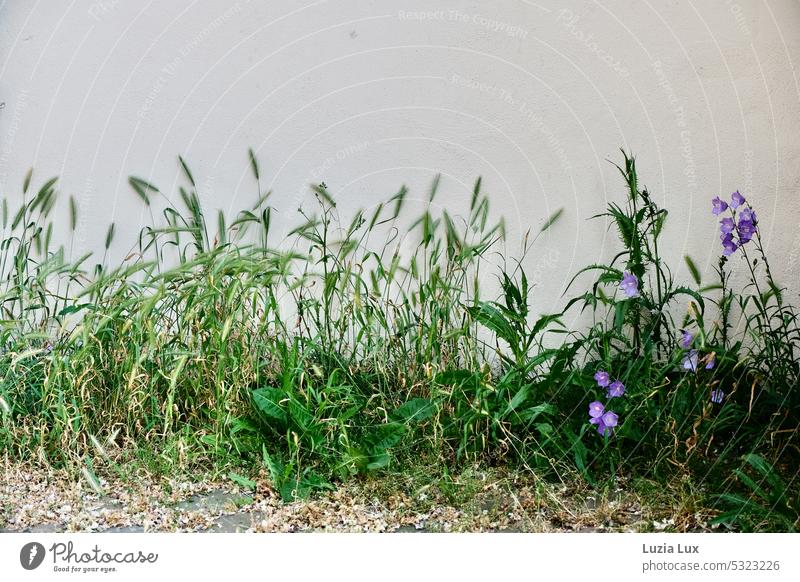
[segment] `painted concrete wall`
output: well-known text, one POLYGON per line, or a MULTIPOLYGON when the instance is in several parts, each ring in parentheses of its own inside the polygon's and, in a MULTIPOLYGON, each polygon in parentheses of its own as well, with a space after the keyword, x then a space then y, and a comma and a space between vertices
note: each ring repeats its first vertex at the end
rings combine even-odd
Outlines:
POLYGON ((719 256, 719 242, 708 199, 739 189, 755 204, 779 281, 800 291, 800 4, 795 0, 535 0, 456 1, 360 0, 177 0, 168 2, 119 0, 4 0, 0 8, 0 192, 16 196, 26 170, 35 166, 35 181, 59 174, 62 195, 75 194, 81 210, 75 252, 101 248, 109 221, 117 222, 118 254, 126 253, 147 215, 126 182, 133 173, 171 191, 179 178, 176 154, 182 154, 193 168, 205 206, 234 211, 252 202, 256 194, 246 155, 248 146, 258 153, 267 186, 274 190, 280 229, 296 223, 296 206, 310 202, 307 183, 325 181, 345 209, 375 205, 406 183, 420 206, 434 174, 443 173, 440 205, 464 210, 475 178, 481 174, 495 212, 508 218, 510 252, 518 250, 521 236, 563 205, 564 217, 526 258, 531 278, 539 284, 538 311, 555 309, 571 272, 614 253, 615 241, 604 222, 586 220, 625 195, 617 171, 606 160, 619 161, 620 146, 636 153, 643 182, 670 212, 666 251, 679 267, 675 276, 688 278, 680 257, 688 253, 708 271, 719 256))

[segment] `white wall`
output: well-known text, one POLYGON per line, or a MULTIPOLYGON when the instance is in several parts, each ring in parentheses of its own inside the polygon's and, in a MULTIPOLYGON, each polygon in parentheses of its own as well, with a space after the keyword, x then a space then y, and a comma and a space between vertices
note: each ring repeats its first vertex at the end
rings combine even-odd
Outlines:
POLYGON ((126 251, 147 216, 126 181, 133 173, 170 190, 178 177, 177 154, 183 154, 195 171, 205 205, 237 211, 255 197, 246 154, 249 145, 256 150, 285 229, 296 220, 295 208, 309 197, 306 184, 323 179, 345 207, 374 206, 406 182, 421 201, 434 173, 443 173, 441 204, 464 209, 474 179, 481 174, 496 211, 509 218, 511 251, 518 249, 520 234, 563 205, 566 215, 528 258, 528 268, 540 286, 538 310, 555 310, 570 273, 615 251, 604 222, 586 219, 624 195, 617 172, 606 160, 619 161, 619 146, 637 153, 643 180, 671 213, 666 237, 680 277, 687 277, 680 258, 688 252, 707 270, 714 266, 719 250, 715 219, 709 214, 711 196, 739 189, 756 205, 780 282, 800 290, 800 80, 800 4, 795 0, 567 0, 425 1, 191 0, 4 0, 0 12, 0 188, 3 195, 16 196, 26 170, 33 165, 39 180, 59 174, 62 195, 74 194, 81 206, 77 251, 102 247, 107 224, 116 220, 120 254, 126 251))

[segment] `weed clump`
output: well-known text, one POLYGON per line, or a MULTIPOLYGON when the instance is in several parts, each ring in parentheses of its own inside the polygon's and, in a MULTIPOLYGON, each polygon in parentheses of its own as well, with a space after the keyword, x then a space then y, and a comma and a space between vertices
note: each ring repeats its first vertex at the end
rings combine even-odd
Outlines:
MULTIPOLYGON (((639 184, 634 158, 626 156, 619 169, 626 187, 625 204, 611 203, 603 215, 617 231, 622 248, 609 263, 585 266, 571 282, 568 291, 594 273, 587 290, 568 299, 562 312, 538 315, 521 258, 498 257, 505 225, 490 219, 489 202, 477 180, 465 218, 431 210, 440 182, 435 179, 421 215, 404 230, 405 187, 373 210, 343 217, 324 183, 312 186, 318 209, 291 231, 292 251, 272 240, 270 192, 261 192, 259 165, 250 151, 251 166, 258 190, 255 204, 232 217, 219 213, 214 226, 204 214, 188 164, 179 158, 186 182, 176 203, 149 182, 132 176, 128 183, 150 211, 152 223, 139 234, 136 251, 115 268, 88 255, 74 259, 52 242, 56 179, 47 181, 33 194, 28 174, 17 211, 3 198, 0 273, 3 321, 0 331, 0 442, 13 458, 42 457, 55 464, 77 463, 92 477, 94 459, 111 459, 110 451, 131 446, 152 449, 171 463, 228 462, 263 466, 285 500, 300 497, 344 479, 378 472, 421 456, 435 459, 444 472, 463 462, 515 464, 554 477, 573 470, 591 484, 633 476, 656 479, 678 471, 713 487, 723 508, 719 523, 785 528, 798 523, 778 472, 797 459, 800 361, 800 333, 796 312, 772 277, 753 207, 737 191, 729 202, 714 198, 713 214, 723 214, 717 283, 703 285, 698 268, 686 257, 693 284, 678 283, 658 246, 667 214, 639 184), (587 329, 565 329, 563 314, 576 309, 593 314, 587 329), (739 291, 731 289, 731 269, 744 265, 750 282, 739 291), (416 242, 411 253, 400 252, 401 232, 416 242), (771 522, 766 502, 783 511, 771 522), (741 317, 741 334, 733 335, 733 317, 741 317), (688 301, 686 313, 676 314, 678 299, 688 301), (495 276, 497 288, 484 287, 495 276)), ((75 231, 77 206, 71 199, 69 229, 75 231)), ((115 240, 113 224, 105 237, 106 252, 115 240)), ((560 210, 546 221, 541 233, 558 221, 560 210)), ((524 253, 535 245, 537 236, 525 238, 524 253)))

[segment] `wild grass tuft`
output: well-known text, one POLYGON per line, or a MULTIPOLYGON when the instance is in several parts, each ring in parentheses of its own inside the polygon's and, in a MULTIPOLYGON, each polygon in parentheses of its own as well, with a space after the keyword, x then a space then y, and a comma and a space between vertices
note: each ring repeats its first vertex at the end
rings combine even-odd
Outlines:
MULTIPOLYGON (((114 463, 115 450, 146 449, 165 467, 195 463, 229 463, 238 482, 248 482, 247 467, 264 467, 284 499, 294 499, 341 480, 401 466, 417 456, 436 459, 444 476, 463 463, 517 464, 553 479, 575 470, 593 485, 637 476, 654 480, 677 471, 718 490, 728 508, 721 523, 733 524, 755 506, 740 491, 745 484, 782 513, 777 520, 757 522, 778 528, 797 521, 774 499, 778 469, 797 460, 800 333, 796 314, 772 276, 759 235, 736 256, 720 258, 717 284, 702 287, 699 270, 686 258, 693 283, 678 282, 661 254, 660 238, 668 214, 640 184, 634 159, 626 155, 619 169, 625 185, 625 203, 611 203, 602 216, 618 233, 622 249, 608 263, 589 265, 573 278, 563 312, 540 315, 522 260, 539 236, 526 236, 523 257, 503 257, 504 224, 493 217, 478 179, 464 216, 433 210, 440 180, 433 181, 425 207, 409 218, 406 187, 372 210, 344 216, 325 184, 312 185, 316 211, 304 210, 288 241, 277 240, 258 162, 250 151, 255 204, 234 215, 208 219, 186 160, 178 158, 185 182, 173 199, 145 180, 131 176, 128 184, 150 213, 151 223, 140 231, 135 250, 117 266, 107 265, 107 252, 117 244, 114 224, 107 229, 102 260, 73 256, 53 244, 56 179, 47 180, 33 193, 30 173, 17 200, 3 198, 0 252, 0 419, 0 442, 14 456, 79 467, 94 482, 94 462, 114 463), (588 421, 587 404, 606 397, 592 376, 602 369, 625 385, 625 395, 607 400, 620 422, 605 438, 588 421), (593 314, 586 329, 565 329, 562 315, 576 309, 593 314), (731 289, 730 270, 745 267, 752 282, 742 290, 731 289), (616 289, 625 274, 636 277, 638 293, 628 297, 616 289), (744 333, 734 338, 731 317, 742 316, 744 333), (751 478, 740 468, 742 454, 758 472, 751 478), (691 330, 692 345, 680 346, 681 330, 691 330)), ((71 198, 67 237, 74 232, 79 208, 71 198)), ((545 219, 543 231, 557 225, 562 209, 545 219)))

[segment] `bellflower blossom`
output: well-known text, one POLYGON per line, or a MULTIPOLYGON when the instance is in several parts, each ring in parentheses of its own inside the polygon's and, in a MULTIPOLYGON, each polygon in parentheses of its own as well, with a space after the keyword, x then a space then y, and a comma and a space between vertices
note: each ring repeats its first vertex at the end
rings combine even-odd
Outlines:
POLYGON ((723 247, 723 256, 729 256, 735 252, 738 248, 737 243, 733 239, 733 235, 729 233, 721 236, 723 247))
POLYGON ((688 349, 691 345, 694 339, 694 335, 687 330, 682 330, 682 334, 680 342, 681 348, 688 349))
POLYGON ((608 398, 620 397, 624 395, 625 391, 625 387, 623 383, 618 380, 616 380, 608 386, 607 395, 608 398))
POLYGON ((718 215, 727 210, 728 204, 717 196, 712 201, 712 215, 718 215))
POLYGON ((590 423, 596 425, 598 433, 604 436, 608 436, 618 424, 618 415, 612 411, 606 411, 604 405, 597 400, 589 405, 589 409, 590 423))
POLYGON ((739 222, 737 226, 737 231, 741 244, 744 244, 750 241, 755 233, 755 223, 750 220, 746 220, 740 216, 739 222))
POLYGON ((682 365, 685 370, 689 371, 696 372, 698 364, 698 354, 697 350, 690 350, 690 352, 683 358, 682 365))
POLYGON ((620 283, 619 287, 628 298, 634 298, 639 296, 639 282, 636 276, 626 270, 620 283))
POLYGON ((737 191, 732 194, 730 205, 718 197, 712 198, 712 214, 717 216, 729 208, 732 210, 731 215, 720 220, 720 238, 723 248, 723 255, 727 257, 733 254, 743 245, 751 241, 757 233, 757 219, 756 214, 741 194, 737 191))
POLYGON ((744 207, 738 214, 740 221, 744 221, 751 222, 755 224, 757 221, 756 214, 750 207, 744 207))
POLYGON ((729 217, 725 217, 720 222, 720 230, 723 235, 734 232, 735 226, 734 219, 729 217))
POLYGON ((608 387, 610 383, 610 377, 608 373, 602 370, 596 372, 594 376, 595 381, 597 382, 598 386, 603 387, 608 387))
POLYGON ((711 391, 711 402, 717 404, 721 404, 725 396, 724 392, 720 389, 716 389, 711 391))

